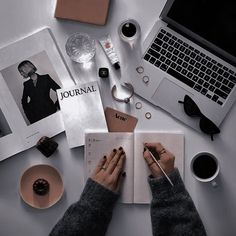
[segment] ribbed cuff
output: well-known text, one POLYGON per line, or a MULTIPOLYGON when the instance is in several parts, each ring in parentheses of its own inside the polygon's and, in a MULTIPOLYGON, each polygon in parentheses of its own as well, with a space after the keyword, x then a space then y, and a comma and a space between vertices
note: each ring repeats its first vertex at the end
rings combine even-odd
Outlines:
POLYGON ((163 176, 159 178, 155 178, 149 177, 148 180, 151 190, 153 198, 156 199, 165 198, 175 193, 185 191, 185 187, 178 170, 177 167, 174 171, 169 174, 168 175, 168 176, 171 180, 174 186, 171 186, 171 185, 165 176, 163 176))
POLYGON ((81 204, 84 200, 87 204, 89 202, 90 205, 95 209, 101 209, 105 208, 108 210, 112 210, 119 196, 119 194, 115 193, 96 182, 89 178, 87 181, 81 196, 80 199, 81 204))

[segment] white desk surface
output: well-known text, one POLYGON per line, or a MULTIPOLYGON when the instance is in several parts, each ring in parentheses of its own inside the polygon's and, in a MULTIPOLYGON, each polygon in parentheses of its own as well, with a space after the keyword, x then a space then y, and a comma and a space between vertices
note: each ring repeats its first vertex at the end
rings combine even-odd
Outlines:
MULTIPOLYGON (((114 102, 110 95, 110 90, 106 88, 118 81, 117 76, 110 66, 109 62, 99 46, 96 56, 96 68, 102 66, 109 67, 111 72, 110 83, 101 85, 104 107, 109 106, 134 115, 139 118, 137 130, 182 130, 185 134, 185 184, 199 211, 209 236, 232 236, 236 234, 236 174, 235 170, 236 164, 236 128, 235 124, 236 116, 236 107, 235 104, 222 125, 220 136, 213 142, 207 137, 191 129, 164 112, 139 98, 135 97, 130 106, 114 102), (221 169, 218 181, 220 187, 213 189, 207 184, 201 184, 195 181, 190 172, 190 160, 199 151, 209 151, 216 155, 219 160, 221 169), (138 110, 134 108, 134 102, 141 101, 143 105, 142 109, 138 110), (148 121, 143 115, 149 110, 152 114, 152 118, 148 121)), ((28 235, 41 236, 48 235, 51 229, 71 203, 77 201, 83 188, 83 147, 69 149, 66 138, 64 131, 53 139, 60 144, 58 150, 52 157, 46 159, 35 147, 0 162, 0 235, 5 236, 24 236, 28 235), (52 165, 59 169, 63 177, 65 188, 65 192, 61 200, 54 206, 46 210, 37 210, 25 204, 21 199, 18 193, 18 186, 21 173, 29 166, 40 163, 44 163, 52 165)), ((80 23, 74 21, 58 20, 53 18, 56 0, 23 0, 19 1, 13 0, 0 0, 0 47, 10 43, 45 26, 50 26, 73 77, 81 81, 87 81, 97 76, 95 67, 87 71, 70 61, 65 52, 64 47, 67 37, 72 33, 79 31, 88 33, 93 37, 97 39, 107 33, 111 34, 121 63, 132 61, 132 58, 125 58, 125 47, 118 37, 117 30, 120 22, 128 18, 134 18, 140 23, 143 39, 147 34, 167 0, 151 0, 147 1, 141 0, 111 0, 110 10, 107 23, 104 27, 80 23)), ((137 236, 152 235, 149 209, 149 205, 127 205, 117 204, 107 234, 108 236, 133 235, 137 236)))

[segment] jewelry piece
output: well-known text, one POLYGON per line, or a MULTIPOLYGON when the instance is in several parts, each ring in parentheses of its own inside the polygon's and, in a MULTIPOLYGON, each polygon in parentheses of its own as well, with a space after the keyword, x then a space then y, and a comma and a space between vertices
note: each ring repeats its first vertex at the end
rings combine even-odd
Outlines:
POLYGON ((138 66, 136 69, 136 71, 140 74, 142 74, 144 72, 144 68, 142 66, 138 66))
POLYGON ((145 84, 148 84, 149 82, 149 77, 147 76, 143 76, 143 78, 142 79, 145 84))
POLYGON ((164 147, 159 153, 159 155, 161 155, 165 153, 166 153, 166 151, 164 147))
POLYGON ((131 94, 129 95, 131 96, 121 99, 122 98, 118 98, 115 96, 116 86, 116 85, 113 86, 111 92, 113 99, 119 102, 123 102, 128 103, 130 102, 130 98, 134 95, 134 90, 133 86, 129 83, 124 83, 125 86, 129 89, 131 94))
POLYGON ((104 170, 104 172, 107 168, 104 164, 101 168, 101 170, 104 170))
POLYGON ((136 109, 141 109, 142 107, 142 103, 141 102, 137 102, 135 105, 136 109))
POLYGON ((145 116, 147 119, 151 119, 151 115, 152 116, 150 112, 146 112, 145 115, 145 116))
POLYGON ((150 166, 155 163, 153 160, 152 162, 147 165, 150 166))

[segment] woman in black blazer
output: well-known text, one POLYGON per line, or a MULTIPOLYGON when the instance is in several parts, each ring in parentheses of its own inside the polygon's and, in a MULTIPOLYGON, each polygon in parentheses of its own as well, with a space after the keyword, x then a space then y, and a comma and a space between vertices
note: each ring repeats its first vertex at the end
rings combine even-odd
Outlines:
POLYGON ((18 69, 21 75, 25 78, 31 78, 23 83, 24 87, 22 99, 22 105, 26 116, 31 124, 40 120, 54 113, 59 109, 59 105, 58 100, 54 103, 50 96, 50 91, 51 89, 55 91, 61 87, 47 74, 45 75, 40 75, 36 73, 37 68, 31 62, 26 60, 22 62, 18 65, 18 69))

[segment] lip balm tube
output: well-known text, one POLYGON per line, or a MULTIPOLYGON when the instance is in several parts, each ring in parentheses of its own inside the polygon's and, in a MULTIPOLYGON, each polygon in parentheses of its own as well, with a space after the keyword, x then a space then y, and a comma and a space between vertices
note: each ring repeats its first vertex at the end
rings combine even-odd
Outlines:
POLYGON ((118 57, 116 53, 113 45, 111 39, 110 35, 108 35, 110 34, 106 35, 100 39, 99 40, 100 43, 102 47, 105 52, 105 53, 116 70, 120 69, 120 65, 118 57))

